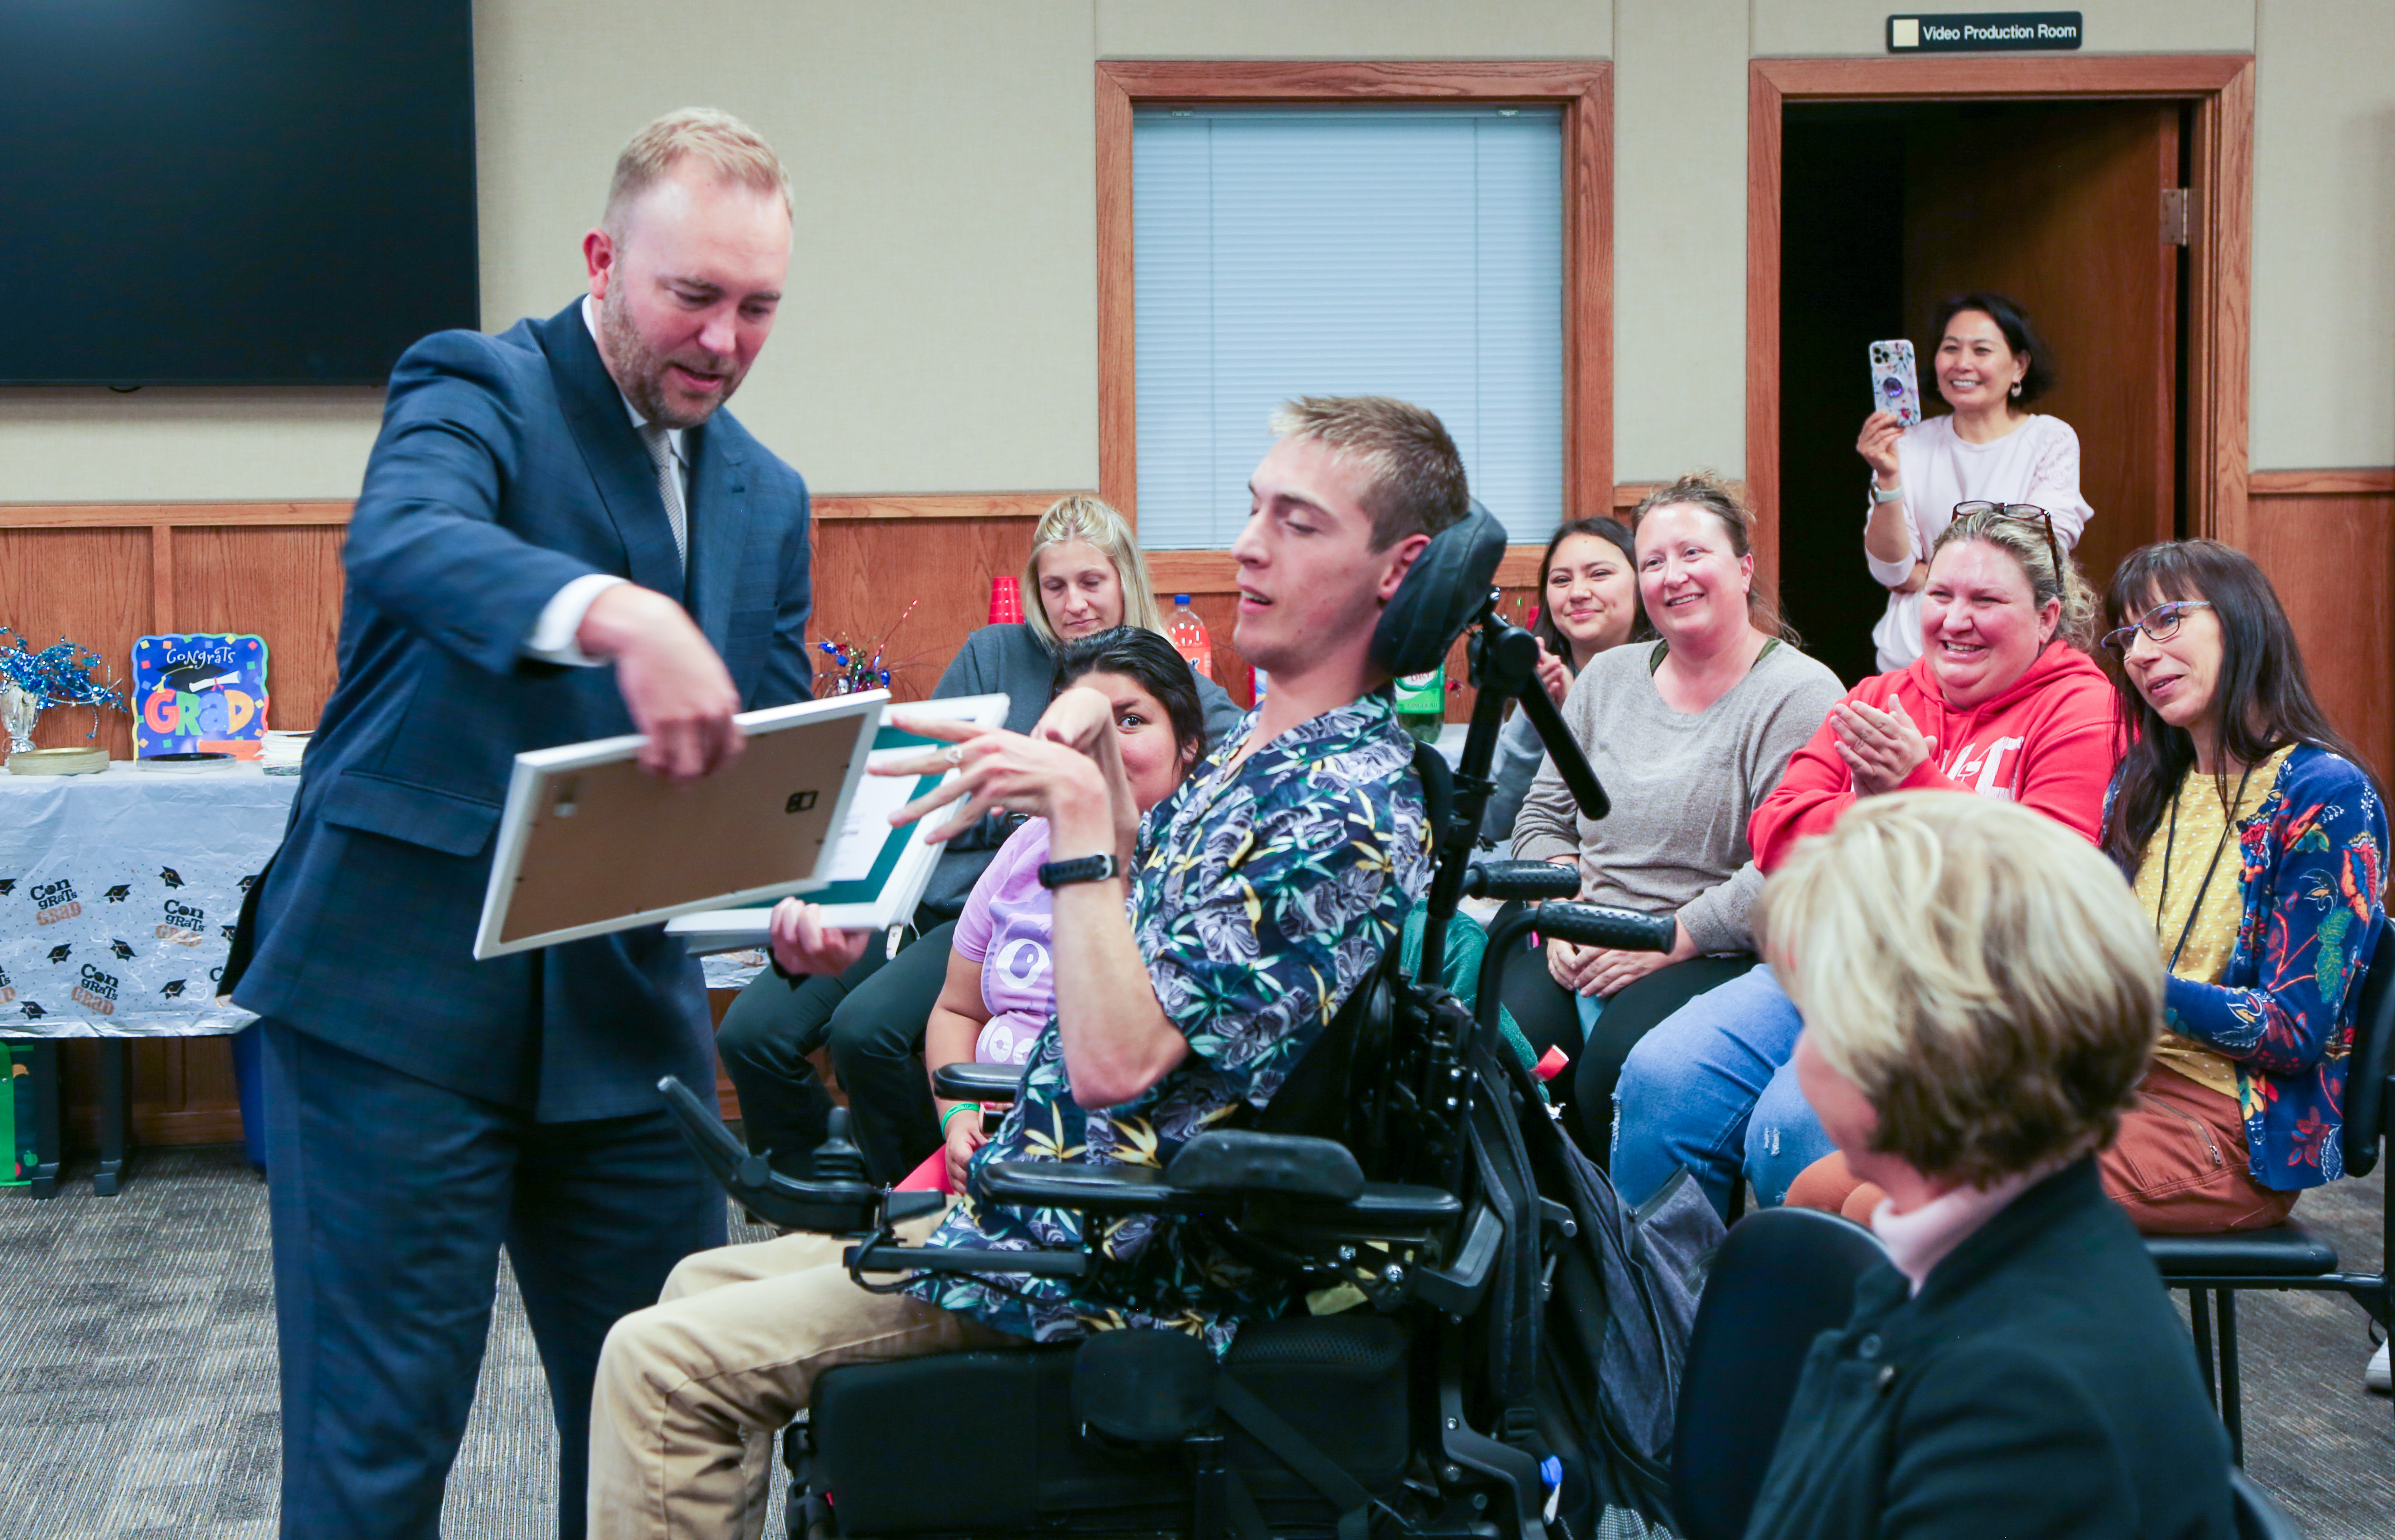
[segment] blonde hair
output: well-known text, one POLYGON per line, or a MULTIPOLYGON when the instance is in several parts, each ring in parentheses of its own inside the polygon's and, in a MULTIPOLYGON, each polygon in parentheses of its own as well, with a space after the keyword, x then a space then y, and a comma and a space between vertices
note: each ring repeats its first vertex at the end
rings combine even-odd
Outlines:
POLYGON ((1370 548, 1378 552, 1414 533, 1435 534, 1463 519, 1471 505, 1465 467, 1454 441, 1435 414, 1410 403, 1386 397, 1306 397, 1286 401, 1273 414, 1269 427, 1276 437, 1311 440, 1342 454, 1369 472, 1370 483, 1359 500, 1373 527, 1370 548))
MULTIPOLYGON (((1727 480, 1708 471, 1698 471, 1654 489, 1637 506, 1629 519, 1634 547, 1635 533, 1649 511, 1682 504, 1695 507, 1713 516, 1726 530, 1734 556, 1743 559, 1752 554, 1755 516, 1727 480)), ((1802 646, 1801 638, 1780 613, 1769 584, 1758 573, 1750 582, 1748 597, 1749 623, 1767 636, 1777 637, 1793 647, 1802 646)), ((1634 548, 1633 564, 1635 570, 1638 560, 1634 548)))
POLYGON ((1763 952, 1803 1016, 1805 1032, 1823 1060, 1859 1087, 1879 1118, 1872 1147, 1899 1156, 1922 1173, 1980 1186, 2109 1144, 2143 1073, 2160 1025, 2165 970, 2149 925, 2120 869, 2068 827, 2010 802, 1927 789, 1862 798, 1827 833, 1804 840, 1765 887, 1751 916, 1763 952))
POLYGON ((616 162, 600 226, 620 241, 626 211, 643 193, 687 158, 703 161, 721 179, 762 193, 778 194, 787 212, 795 209, 787 171, 765 140, 738 118, 715 109, 693 107, 666 113, 640 130, 623 149, 616 162))
POLYGON ((2058 534, 2050 545, 2045 529, 2031 521, 1993 511, 1980 511, 1952 520, 1931 544, 1930 562, 1949 546, 1967 540, 1981 542, 2004 551, 2017 561, 2031 584, 2034 606, 2042 612, 2047 602, 2060 601, 2060 614, 2056 635, 2081 652, 2090 652, 2095 644, 2100 601, 2070 555, 2066 553, 2058 571, 2055 552, 2061 547, 2058 534))
POLYGON ((1162 634, 1162 624, 1145 563, 1128 521, 1105 502, 1087 494, 1069 494, 1054 502, 1039 520, 1024 569, 1023 586, 1026 592, 1025 619, 1040 640, 1052 650, 1060 644, 1049 622, 1040 591, 1039 563, 1041 553, 1051 546, 1072 541, 1085 541, 1105 555, 1115 568, 1122 593, 1123 610, 1120 623, 1162 634))

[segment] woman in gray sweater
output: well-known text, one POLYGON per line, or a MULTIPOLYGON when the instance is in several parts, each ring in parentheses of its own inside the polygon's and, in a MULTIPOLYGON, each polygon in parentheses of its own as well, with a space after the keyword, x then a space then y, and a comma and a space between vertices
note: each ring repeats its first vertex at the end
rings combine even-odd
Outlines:
POLYGON ((1647 1030, 1687 999, 1750 967, 1754 960, 1747 914, 1762 883, 1745 839, 1749 818, 1844 691, 1831 670, 1800 652, 1754 579, 1751 514, 1721 481, 1698 474, 1656 491, 1633 516, 1641 599, 1660 641, 1617 648, 1593 658, 1574 681, 1561 712, 1613 802, 1605 821, 1582 819, 1551 763, 1541 768, 1514 826, 1514 855, 1578 865, 1583 901, 1675 918, 1675 943, 1668 954, 1618 952, 1548 940, 1544 969, 1521 965, 1507 969, 1504 1002, 1536 1046, 1558 1042, 1577 1059, 1572 1093, 1583 1148, 1602 1162, 1609 1147, 1613 1086, 1628 1050, 1647 1030))
MULTIPOLYGON (((1000 813, 947 841, 902 947, 893 956, 878 945, 840 976, 786 979, 770 971, 750 981, 728 1009, 718 1035, 719 1052, 738 1093, 750 1149, 773 1152, 774 1168, 803 1177, 824 1135, 830 1102, 807 1056, 825 1047, 853 1113, 852 1135, 878 1179, 895 1182, 942 1143, 924 1073, 913 1060, 946 974, 952 925, 980 875, 1020 820, 1000 813)), ((1004 691, 1011 699, 1005 727, 1026 733, 1052 696, 1053 646, 1123 624, 1162 632, 1144 559, 1122 515, 1094 497, 1073 495, 1052 504, 1035 528, 1023 584, 1037 599, 1025 622, 992 625, 973 632, 933 690, 933 699, 1004 691)), ((1209 742, 1218 742, 1237 725, 1242 714, 1215 680, 1197 678, 1209 742)))

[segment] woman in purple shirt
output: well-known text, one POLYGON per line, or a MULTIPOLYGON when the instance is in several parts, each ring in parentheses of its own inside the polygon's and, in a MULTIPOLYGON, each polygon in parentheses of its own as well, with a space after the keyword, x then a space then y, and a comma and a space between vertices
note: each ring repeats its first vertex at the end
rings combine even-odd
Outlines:
MULTIPOLYGON (((1005 841, 975 885, 957 923, 943 991, 928 1020, 923 1053, 927 1073, 959 1060, 1021 1065, 1054 1008, 1050 894, 1037 880, 1047 855, 1050 831, 1044 820, 1031 819, 1005 841)), ((1171 644, 1153 632, 1126 625, 1058 645, 1052 691, 1078 683, 1110 697, 1125 771, 1143 811, 1170 797, 1208 747, 1203 710, 1192 671, 1171 644)), ((960 1191, 965 1165, 986 1139, 983 1110, 977 1102, 938 1100, 945 1147, 900 1185, 960 1191)))

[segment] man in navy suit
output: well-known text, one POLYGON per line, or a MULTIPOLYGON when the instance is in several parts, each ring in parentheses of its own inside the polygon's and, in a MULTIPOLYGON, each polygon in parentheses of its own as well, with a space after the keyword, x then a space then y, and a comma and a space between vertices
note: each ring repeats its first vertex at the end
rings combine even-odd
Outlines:
POLYGON ((740 752, 735 713, 808 696, 809 530, 803 481, 721 410, 771 333, 787 272, 793 218, 787 178, 764 141, 725 113, 689 109, 651 124, 623 151, 601 225, 585 237, 589 295, 546 321, 426 337, 400 360, 348 536, 338 684, 314 734, 292 827, 258 891, 236 1000, 263 1016, 284 1429, 282 1533, 287 1537, 430 1537, 478 1377, 502 1244, 510 1257, 550 1387, 562 1454, 560 1533, 582 1534, 590 1385, 602 1340, 616 1317, 651 1302, 678 1258, 725 1240, 725 1205, 670 1128, 653 1087, 663 1073, 711 1085, 713 1048, 699 967, 655 927, 478 963, 470 954, 512 758, 521 751, 637 731, 650 735, 643 766, 681 782, 707 774, 740 752))

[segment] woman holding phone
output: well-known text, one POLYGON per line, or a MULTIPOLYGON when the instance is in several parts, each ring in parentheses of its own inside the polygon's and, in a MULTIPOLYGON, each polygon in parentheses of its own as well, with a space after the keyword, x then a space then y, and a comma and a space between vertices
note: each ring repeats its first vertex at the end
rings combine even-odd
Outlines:
POLYGON ((1858 438, 1857 451, 1873 471, 1864 547, 1872 576, 1890 590, 1886 613, 1872 630, 1882 673, 1897 673, 1922 656, 1919 591, 1926 579, 1926 556, 1961 502, 2033 505, 2050 515, 2055 534, 2066 549, 2072 549, 2092 512, 2080 491, 2080 447, 2074 429, 2058 418, 2025 410, 2055 386, 2059 375, 2053 353, 2020 306, 2002 295, 1977 292, 1952 296, 1940 307, 1933 330, 1938 338, 1932 361, 1938 390, 1952 411, 1905 430, 1888 411, 1872 412, 1858 438))

